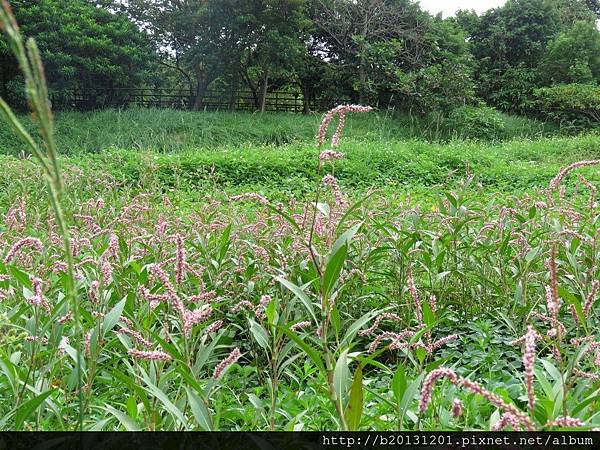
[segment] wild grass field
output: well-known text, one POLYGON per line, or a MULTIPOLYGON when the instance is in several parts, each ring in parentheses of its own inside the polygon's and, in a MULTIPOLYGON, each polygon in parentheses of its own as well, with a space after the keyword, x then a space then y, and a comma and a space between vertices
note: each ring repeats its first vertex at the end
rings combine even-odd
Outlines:
POLYGON ((55 120, 63 183, 62 208, 70 237, 71 257, 67 259, 40 165, 25 155, 26 148, 1 124, 0 261, 0 429, 177 430, 309 430, 362 429, 391 430, 589 429, 600 427, 597 235, 597 166, 559 170, 579 160, 594 160, 600 147, 600 136, 594 133, 565 136, 520 119, 523 131, 495 141, 423 138, 402 119, 380 112, 348 114, 339 145, 328 152, 332 130, 319 149, 314 136, 322 116, 213 114, 138 110, 59 114, 55 120), (69 271, 75 280, 69 299, 69 271))

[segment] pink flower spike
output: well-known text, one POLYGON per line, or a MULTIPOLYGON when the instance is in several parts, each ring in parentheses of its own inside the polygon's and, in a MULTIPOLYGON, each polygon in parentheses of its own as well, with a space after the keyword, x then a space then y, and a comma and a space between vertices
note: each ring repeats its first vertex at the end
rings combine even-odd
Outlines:
POLYGON ((170 355, 162 351, 143 351, 135 349, 129 349, 128 352, 129 355, 137 359, 151 360, 156 361, 168 361, 172 359, 170 355))
POLYGON ((535 404, 534 379, 534 366, 537 334, 534 328, 529 324, 528 330, 525 336, 525 348, 523 356, 523 363, 525 371, 525 383, 528 395, 528 405, 531 412, 533 412, 535 404))
POLYGON ((227 367, 228 367, 237 361, 242 355, 238 347, 236 347, 226 358, 217 365, 214 371, 213 378, 214 380, 218 380, 227 367))
POLYGON ((4 264, 8 264, 23 248, 29 248, 34 249, 39 252, 43 252, 44 248, 43 244, 39 239, 32 237, 27 237, 16 242, 10 249, 4 260, 4 264))
POLYGON ((447 378, 454 384, 456 384, 458 377, 454 371, 448 368, 442 367, 435 369, 429 373, 423 382, 421 392, 418 408, 419 414, 423 414, 431 401, 434 386, 437 381, 443 378, 447 378))
POLYGON ((223 320, 218 320, 214 322, 208 327, 204 330, 204 334, 209 334, 218 331, 222 327, 224 323, 223 320))
POLYGON ((600 284, 596 279, 592 284, 592 288, 590 293, 586 299, 583 310, 586 317, 589 313, 596 299, 596 298, 600 284))
POLYGON ((568 416, 563 416, 547 423, 546 422, 545 428, 550 427, 573 428, 581 427, 585 426, 585 422, 584 422, 579 419, 568 416))
POLYGON ((455 398, 453 401, 452 405, 451 412, 452 417, 456 419, 460 417, 463 413, 464 409, 463 404, 460 400, 455 398))

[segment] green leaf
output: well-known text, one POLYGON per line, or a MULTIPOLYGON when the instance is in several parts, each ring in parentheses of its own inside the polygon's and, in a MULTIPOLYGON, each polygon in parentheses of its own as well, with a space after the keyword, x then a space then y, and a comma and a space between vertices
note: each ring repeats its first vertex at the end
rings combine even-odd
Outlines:
POLYGON ((15 430, 21 430, 24 422, 46 399, 50 395, 56 390, 52 389, 42 393, 35 397, 22 404, 17 410, 15 416, 15 430))
POLYGON ((174 418, 178 419, 183 426, 187 429, 187 422, 184 416, 180 410, 170 401, 166 394, 155 385, 148 380, 144 380, 148 386, 143 388, 154 396, 162 403, 165 408, 174 418))
POLYGON ((381 312, 385 310, 378 310, 369 312, 364 315, 349 326, 344 336, 340 342, 340 347, 349 346, 352 341, 360 329, 368 322, 373 318, 381 313, 381 312))
POLYGON ((394 374, 392 381, 392 390, 397 401, 399 404, 405 391, 407 386, 407 380, 405 370, 403 365, 399 364, 394 374))
POLYGON ((349 244, 363 224, 363 221, 350 228, 346 231, 340 236, 338 238, 334 243, 331 250, 331 254, 335 254, 343 245, 349 246, 349 244))
POLYGON ((254 338, 258 342, 259 346, 266 350, 270 350, 269 338, 268 334, 264 327, 256 322, 252 318, 248 318, 250 325, 250 330, 254 338))
POLYGON ((423 377, 424 379, 425 374, 423 373, 410 384, 404 393, 400 402, 399 408, 400 412, 399 423, 402 424, 407 411, 409 407, 413 401, 420 387, 423 377))
POLYGON ((362 367, 360 364, 354 373, 354 377, 350 392, 348 404, 346 408, 345 415, 348 427, 350 431, 357 431, 359 428, 362 414, 364 397, 362 381, 362 367))
POLYGON ((309 356, 316 366, 322 373, 326 373, 325 365, 317 350, 312 347, 301 339, 297 334, 287 328, 277 327, 282 331, 303 350, 309 356))
POLYGON ((348 349, 345 349, 340 355, 336 363, 333 376, 333 384, 337 402, 343 403, 345 399, 347 391, 347 386, 349 377, 349 373, 348 362, 347 357, 348 349))
POLYGON ((285 287, 293 293, 300 300, 307 310, 313 319, 314 323, 318 323, 317 317, 316 317, 313 306, 309 298, 305 292, 299 287, 293 283, 281 277, 278 276, 274 278, 281 283, 285 287))
POLYGON ((327 299, 331 290, 339 278, 340 273, 346 259, 348 246, 344 244, 334 253, 332 253, 328 261, 323 278, 323 293, 324 299, 327 299))
POLYGON ((213 431, 212 423, 212 419, 209 411, 206 405, 202 399, 198 395, 188 388, 186 387, 187 396, 189 401, 192 412, 196 422, 203 431, 213 431))
POLYGON ((435 321, 435 318, 429 302, 421 299, 421 305, 423 313, 423 318, 425 323, 428 327, 432 327, 435 321))
POLYGON ((119 420, 119 421, 127 431, 141 431, 140 425, 132 418, 128 415, 116 409, 109 405, 106 405, 103 409, 110 413, 119 420))
POLYGON ((232 228, 232 224, 229 224, 224 230, 221 237, 218 254, 218 259, 219 263, 221 263, 227 252, 229 248, 230 242, 230 236, 232 228))
POLYGON ((124 298, 107 313, 104 317, 102 327, 103 331, 103 335, 106 335, 109 331, 113 329, 113 328, 119 320, 122 314, 126 302, 126 298, 124 298))

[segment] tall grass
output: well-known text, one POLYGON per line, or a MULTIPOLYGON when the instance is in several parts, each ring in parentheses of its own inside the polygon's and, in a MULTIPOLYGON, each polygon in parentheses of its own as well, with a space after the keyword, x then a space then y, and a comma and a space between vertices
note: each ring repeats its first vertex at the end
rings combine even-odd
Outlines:
MULTIPOLYGON (((311 143, 320 119, 319 115, 304 116, 297 114, 256 114, 223 112, 205 113, 159 109, 144 109, 135 108, 123 110, 107 110, 87 113, 61 112, 57 114, 56 123, 58 145, 61 152, 69 154, 96 153, 112 148, 123 148, 136 151, 174 152, 188 150, 226 148, 245 148, 257 146, 280 146, 290 144, 311 143)), ((353 140, 364 142, 384 142, 409 140, 436 141, 447 141, 466 138, 460 130, 440 128, 432 118, 420 118, 398 113, 380 111, 368 117, 349 117, 347 126, 353 140)), ((521 138, 536 138, 556 133, 554 127, 523 118, 506 116, 506 128, 501 136, 502 140, 521 138)), ((5 125, 0 124, 0 154, 19 154, 27 149, 12 138, 5 125)), ((22 120, 26 129, 32 130, 35 125, 23 116, 22 120)))
MULTIPOLYGON (((54 219, 63 243, 63 257, 67 267, 66 274, 66 296, 76 324, 80 324, 79 305, 75 284, 75 275, 73 255, 69 231, 62 205, 62 199, 64 184, 58 157, 58 152, 54 136, 54 125, 40 53, 34 40, 30 39, 24 43, 17 24, 7 0, 2 0, 0 11, 0 29, 5 33, 9 46, 17 60, 24 77, 26 96, 43 145, 37 144, 18 119, 4 100, 0 99, 0 112, 5 120, 22 140, 41 165, 48 189, 50 201, 54 212, 54 219)), ((37 341, 34 341, 29 369, 22 388, 16 400, 14 411, 18 418, 23 406, 42 401, 49 395, 48 391, 42 392, 22 406, 23 397, 35 362, 36 345, 37 341)), ((81 372, 81 356, 78 350, 76 361, 76 375, 78 383, 79 411, 78 429, 82 430, 83 418, 81 372)), ((80 338, 81 334, 79 329, 75 337, 80 338)))

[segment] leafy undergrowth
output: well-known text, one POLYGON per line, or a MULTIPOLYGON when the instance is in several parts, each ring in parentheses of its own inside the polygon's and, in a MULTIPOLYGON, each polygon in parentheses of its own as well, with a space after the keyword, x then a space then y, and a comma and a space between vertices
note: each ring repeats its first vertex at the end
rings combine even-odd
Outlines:
MULTIPOLYGON (((257 114, 224 112, 212 112, 204 113, 163 109, 132 108, 124 110, 105 110, 85 113, 73 112, 58 112, 56 118, 57 145, 60 151, 67 154, 100 153, 116 148, 128 149, 133 152, 144 151, 158 152, 207 151, 224 148, 244 149, 265 146, 281 146, 301 143, 312 145, 315 130, 321 118, 321 114, 302 115, 298 114, 274 113, 257 114)), ((423 118, 391 112, 382 111, 364 116, 348 117, 347 128, 353 138, 361 142, 376 142, 401 141, 414 139, 436 141, 480 137, 476 132, 472 137, 464 123, 449 123, 444 127, 439 118, 423 118)), ((564 133, 571 134, 569 130, 560 130, 556 126, 517 116, 509 116, 498 113, 503 120, 503 130, 495 134, 495 140, 507 140, 521 138, 536 139, 540 137, 564 133)), ((15 138, 7 125, 0 121, 0 154, 18 155, 29 150, 27 146, 15 138)), ((22 117, 23 125, 35 135, 33 122, 27 117, 22 117)))
MULTIPOLYGON (((595 158, 600 144, 600 135, 589 134, 578 137, 512 141, 498 144, 458 141, 446 144, 430 144, 423 141, 406 141, 364 142, 349 140, 344 142, 345 158, 336 162, 334 173, 340 184, 352 196, 373 189, 385 190, 389 196, 399 193, 425 200, 434 192, 448 186, 455 186, 467 171, 476 174, 482 193, 519 193, 545 187, 563 165, 576 161, 595 158)), ((259 192, 275 200, 284 201, 292 196, 299 198, 310 198, 314 192, 316 151, 313 144, 298 143, 282 146, 254 146, 206 151, 192 151, 173 154, 162 154, 115 149, 98 154, 85 154, 62 158, 63 165, 72 176, 76 176, 82 181, 73 189, 87 191, 94 187, 87 179, 111 179, 116 186, 131 190, 175 192, 180 196, 194 200, 219 190, 232 195, 247 192, 259 192)), ((33 193, 44 188, 42 178, 36 182, 29 180, 19 187, 15 182, 32 171, 33 162, 0 155, 0 163, 6 176, 0 179, 0 196, 16 188, 33 193)), ((582 173, 592 181, 600 181, 597 172, 593 169, 583 169, 582 173)), ((574 183, 569 181, 569 189, 573 189, 574 183)))
MULTIPOLYGON (((83 429, 137 429, 160 430, 199 429, 243 430, 270 429, 402 429, 413 430, 519 428, 600 427, 598 366, 599 362, 597 207, 594 190, 581 181, 568 194, 542 191, 482 201, 476 178, 471 174, 453 190, 435 189, 439 198, 426 209, 376 193, 351 205, 330 179, 316 210, 312 255, 305 240, 315 208, 298 201, 268 203, 261 195, 206 198, 182 210, 169 192, 133 194, 108 176, 91 179, 72 168, 66 172, 66 215, 69 219, 76 267, 80 322, 76 324, 65 296, 66 280, 61 244, 46 204, 27 190, 5 190, 5 210, 0 237, 0 371, 0 428, 5 429, 74 429, 78 424, 81 407, 83 429), (77 351, 83 359, 80 377, 76 370, 77 351), (330 381, 338 397, 327 395, 330 381), (528 332, 527 346, 518 340, 528 332)), ((12 179, 18 184, 35 183, 35 168, 15 163, 23 172, 12 179)))

